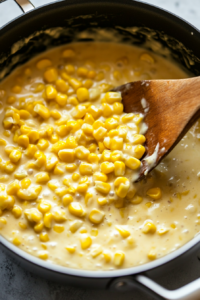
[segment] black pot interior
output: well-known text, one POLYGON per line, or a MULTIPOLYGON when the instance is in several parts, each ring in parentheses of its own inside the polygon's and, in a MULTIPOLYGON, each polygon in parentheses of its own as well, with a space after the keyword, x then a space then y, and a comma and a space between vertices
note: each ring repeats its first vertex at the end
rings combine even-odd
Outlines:
POLYGON ((123 2, 118 0, 112 1, 86 1, 78 0, 69 1, 67 0, 54 3, 35 10, 17 19, 6 26, 0 32, 0 80, 10 73, 15 67, 25 62, 37 54, 42 52, 52 47, 75 41, 114 41, 137 45, 145 48, 166 57, 170 57, 191 73, 198 76, 200 73, 200 57, 199 53, 200 45, 200 33, 194 28, 180 19, 166 12, 146 4, 135 1, 125 0, 123 2))

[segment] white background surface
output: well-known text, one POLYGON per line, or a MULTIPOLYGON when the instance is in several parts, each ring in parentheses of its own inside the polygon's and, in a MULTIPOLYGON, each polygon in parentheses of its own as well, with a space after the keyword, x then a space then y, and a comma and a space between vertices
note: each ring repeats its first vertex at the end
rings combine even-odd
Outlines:
MULTIPOLYGON (((109 293, 106 291, 93 291, 86 289, 80 289, 68 286, 67 284, 61 285, 53 282, 49 282, 24 270, 19 266, 11 261, 9 257, 4 252, 0 250, 0 300, 80 300, 120 300, 124 299, 129 300, 154 300, 150 297, 147 297, 143 294, 136 291, 122 294, 118 293, 109 293)), ((145 2, 161 7, 178 15, 200 29, 200 0, 146 0, 145 2)), ((170 274, 166 274, 164 277, 160 278, 160 282, 169 288, 174 288, 191 281, 200 276, 200 263, 195 256, 193 257, 175 272, 170 274)), ((0 4, 0 28, 4 24, 23 13, 13 0, 8 0, 0 4)), ((36 6, 38 6, 52 2, 47 0, 32 0, 32 3, 36 6)))

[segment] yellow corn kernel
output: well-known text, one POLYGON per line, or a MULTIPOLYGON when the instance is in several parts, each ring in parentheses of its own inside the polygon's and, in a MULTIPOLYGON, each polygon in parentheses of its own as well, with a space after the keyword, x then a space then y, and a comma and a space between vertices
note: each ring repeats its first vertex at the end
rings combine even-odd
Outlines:
POLYGON ((60 182, 58 180, 54 179, 53 179, 49 181, 47 185, 48 185, 49 188, 53 191, 55 191, 59 186, 60 188, 60 182))
POLYGON ((52 212, 53 218, 54 220, 59 223, 65 222, 67 220, 65 212, 65 210, 58 207, 55 207, 53 210, 53 214, 52 212))
POLYGON ((34 163, 36 167, 40 168, 45 165, 46 161, 46 157, 44 153, 40 151, 37 151, 34 156, 34 157, 36 160, 34 163))
POLYGON ((42 232, 44 225, 44 224, 42 221, 38 223, 34 226, 34 230, 37 234, 38 233, 42 232))
POLYGON ((139 159, 144 155, 145 151, 145 147, 141 145, 137 145, 134 149, 134 157, 138 159, 139 159))
POLYGON ((103 73, 102 71, 100 72, 96 75, 96 81, 102 81, 105 77, 104 71, 103 73))
POLYGON ((114 162, 113 163, 117 161, 123 161, 123 152, 118 150, 116 150, 112 152, 110 156, 110 161, 114 162))
POLYGON ((98 155, 94 153, 90 153, 88 156, 88 158, 87 158, 90 163, 93 164, 91 163, 95 164, 98 164, 99 160, 99 159, 98 155))
POLYGON ((21 93, 22 87, 18 85, 16 85, 12 87, 11 92, 17 94, 21 93))
POLYGON ((83 208, 79 202, 73 202, 69 204, 68 209, 71 214, 78 217, 81 217, 85 216, 85 212, 83 208))
POLYGON ((141 53, 140 60, 141 60, 151 64, 155 62, 154 58, 149 54, 147 53, 143 53, 142 55, 141 53))
POLYGON ((54 144, 59 141, 59 138, 57 134, 53 134, 50 138, 50 142, 53 144, 54 144))
POLYGON ((41 221, 42 219, 42 215, 40 211, 39 213, 39 210, 35 208, 29 208, 31 209, 26 209, 24 212, 24 214, 26 217, 28 221, 37 223, 41 221))
POLYGON ((12 104, 16 102, 16 97, 14 96, 9 96, 7 99, 7 103, 10 104, 12 104))
POLYGON ((16 167, 17 166, 9 161, 7 161, 4 166, 5 167, 3 167, 5 172, 8 174, 10 174, 15 171, 16 167))
POLYGON ((82 119, 85 115, 87 111, 86 107, 82 105, 78 105, 72 110, 71 114, 73 118, 74 117, 76 119, 82 119))
POLYGON ((92 116, 95 120, 99 118, 102 114, 102 109, 97 107, 98 106, 92 105, 88 108, 88 111, 87 112, 92 115, 92 116))
POLYGON ((121 267, 123 264, 125 258, 125 254, 121 251, 117 251, 114 255, 114 257, 113 261, 115 266, 117 267, 121 267))
POLYGON ((72 233, 74 233, 82 226, 83 222, 80 220, 76 220, 71 223, 69 228, 72 233))
POLYGON ((57 94, 55 99, 57 103, 61 106, 65 106, 67 103, 67 95, 65 94, 59 93, 57 94))
POLYGON ((12 210, 12 212, 15 218, 17 218, 21 217, 22 213, 22 208, 20 206, 16 205, 15 204, 12 210))
POLYGON ((20 188, 19 181, 17 180, 13 180, 15 181, 10 182, 7 187, 7 194, 10 195, 16 195, 18 191, 20 188))
POLYGON ((25 125, 21 126, 20 130, 22 134, 27 135, 25 134, 29 134, 31 132, 32 128, 25 125))
POLYGON ((18 138, 17 143, 18 141, 18 145, 22 147, 27 148, 29 144, 29 137, 25 135, 20 135, 18 138))
POLYGON ((63 79, 60 79, 56 80, 56 88, 59 92, 63 93, 68 92, 66 91, 70 88, 69 87, 63 79))
POLYGON ((89 98, 89 92, 87 88, 83 87, 79 88, 78 88, 76 92, 77 96, 79 102, 83 102, 88 100, 89 98))
POLYGON ((34 93, 38 93, 43 91, 45 87, 46 86, 42 83, 38 83, 34 91, 34 93))
POLYGON ((62 141, 59 141, 57 142, 52 146, 51 151, 55 153, 56 154, 58 154, 59 151, 65 149, 66 147, 66 142, 62 141))
POLYGON ((117 196, 121 198, 125 198, 127 194, 130 187, 130 181, 125 177, 118 177, 114 182, 115 192, 117 196))
POLYGON ((125 238, 126 238, 130 236, 130 232, 122 226, 116 225, 115 227, 124 239, 125 238))
POLYGON ((73 200, 73 197, 71 195, 67 194, 62 197, 62 202, 64 206, 68 206, 73 200))
POLYGON ((96 224, 100 224, 103 220, 105 216, 104 212, 101 211, 97 209, 94 209, 90 212, 89 217, 89 221, 92 223, 96 224))
POLYGON ((103 162, 100 167, 101 168, 101 172, 105 174, 108 174, 114 171, 115 167, 113 163, 109 162, 103 162))
POLYGON ((44 214, 50 211, 51 207, 51 206, 50 202, 49 202, 45 200, 41 200, 37 207, 40 212, 44 214))
POLYGON ((111 261, 112 257, 111 252, 107 250, 104 250, 103 253, 104 258, 106 263, 109 263, 111 261))
POLYGON ((116 70, 113 72, 113 76, 115 80, 119 81, 122 77, 121 71, 120 73, 118 70, 116 70))
POLYGON ((157 232, 159 235, 163 235, 167 233, 168 231, 169 233, 169 229, 165 228, 159 228, 157 231, 157 232))
POLYGON ((71 254, 73 254, 74 253, 76 249, 75 246, 68 246, 64 248, 71 254))
POLYGON ((47 70, 44 72, 44 78, 46 82, 50 83, 55 82, 58 78, 58 73, 56 69, 55 68, 51 68, 47 70))
POLYGON ((36 176, 36 183, 43 184, 47 183, 50 179, 50 177, 48 173, 46 172, 39 172, 41 173, 37 173, 36 176))
POLYGON ((67 164, 65 167, 66 171, 70 172, 70 173, 74 172, 77 168, 77 165, 73 163, 74 164, 67 164))
POLYGON ((61 76, 63 80, 68 81, 69 81, 70 77, 65 71, 61 71, 60 73, 60 77, 61 76))
POLYGON ((96 71, 92 70, 90 70, 87 75, 88 78, 93 78, 91 79, 95 78, 96 74, 96 71))
POLYGON ((146 202, 145 204, 149 209, 152 205, 152 203, 150 202, 146 202))
POLYGON ((39 186, 35 185, 30 186, 28 189, 19 189, 17 193, 17 195, 20 199, 29 201, 36 200, 40 193, 42 189, 42 187, 38 185, 39 186))
POLYGON ((132 113, 128 113, 124 115, 121 117, 122 122, 124 123, 131 122, 133 119, 135 115, 132 113))
POLYGON ((156 232, 156 227, 155 225, 152 221, 148 221, 144 223, 142 230, 143 233, 148 234, 146 233, 150 233, 152 234, 156 232))
POLYGON ((74 78, 70 78, 72 79, 69 79, 69 84, 75 91, 81 87, 82 86, 82 82, 74 78))
POLYGON ((81 247, 83 250, 87 249, 91 246, 92 242, 92 241, 91 237, 87 234, 82 234, 80 239, 81 247))
POLYGON ((45 106, 40 104, 36 104, 34 108, 34 112, 35 112, 41 117, 46 120, 47 119, 49 119, 51 115, 49 109, 45 106))
POLYGON ((151 260, 152 260, 156 259, 157 255, 156 250, 155 249, 151 249, 147 255, 147 257, 151 260))
POLYGON ((25 223, 21 222, 17 223, 19 224, 20 228, 24 230, 25 228, 26 230, 27 226, 25 223))
POLYGON ((17 150, 13 150, 10 154, 9 157, 11 162, 16 163, 20 160, 22 155, 21 151, 17 150))
POLYGON ((137 195, 138 196, 136 196, 131 199, 128 200, 133 204, 140 204, 143 200, 143 198, 142 197, 137 195))
POLYGON ((81 128, 86 135, 92 135, 93 133, 93 129, 92 125, 86 123, 82 125, 82 128, 81 128))
POLYGON ((122 103, 117 102, 113 104, 113 114, 121 115, 123 112, 123 110, 124 108, 122 103))
POLYGON ((123 138, 119 137, 115 136, 117 137, 113 137, 111 140, 110 144, 110 148, 112 151, 117 150, 122 150, 123 148, 123 138))
POLYGON ((32 130, 28 135, 29 141, 32 145, 33 144, 37 143, 37 140, 38 142, 40 135, 39 137, 39 132, 35 130, 32 130))
POLYGON ((94 259, 95 258, 100 255, 103 251, 102 247, 98 245, 99 246, 97 246, 91 251, 91 255, 94 259))
POLYGON ((85 163, 81 163, 79 167, 79 171, 81 175, 87 175, 89 176, 93 174, 93 168, 92 164, 85 163))
POLYGON ((58 162, 58 158, 53 154, 48 154, 50 155, 47 155, 45 162, 45 167, 46 171, 52 171, 58 162))
POLYGON ((92 115, 88 113, 86 113, 84 119, 84 123, 86 123, 90 125, 94 125, 93 124, 95 121, 92 115))
MULTIPOLYGON (((68 121, 67 124, 68 128, 71 133, 75 133, 81 128, 81 124, 77 121, 68 121)), ((75 139, 73 138, 75 137, 71 136, 68 138, 72 138, 75 139)))
POLYGON ((99 127, 104 127, 105 129, 105 123, 99 120, 95 120, 97 121, 94 121, 93 125, 92 125, 94 130, 101 128, 99 127))
POLYGON ((77 181, 80 179, 80 175, 78 173, 74 173, 72 176, 72 180, 76 182, 77 181))
POLYGON ((109 150, 104 150, 102 154, 102 159, 103 161, 108 162, 111 160, 111 151, 109 150))
POLYGON ((89 71, 88 70, 88 69, 81 67, 80 66, 77 70, 77 75, 80 77, 87 77, 89 71))
POLYGON ((66 140, 66 147, 70 149, 78 148, 77 147, 78 145, 74 137, 73 136, 69 136, 66 140))
POLYGON ((143 144, 146 140, 145 136, 140 134, 134 134, 133 137, 132 141, 132 145, 143 144))
POLYGON ((86 183, 81 183, 83 184, 79 184, 77 187, 77 191, 78 193, 82 193, 83 194, 87 192, 88 186, 86 183))
POLYGON ((73 65, 69 64, 65 66, 65 69, 67 73, 71 75, 72 74, 75 72, 75 67, 73 65))
POLYGON ((152 188, 148 190, 146 194, 153 199, 156 200, 160 199, 162 195, 161 190, 160 188, 156 187, 157 188, 152 188))
POLYGON ((7 144, 6 140, 5 140, 1 138, 0 139, 0 145, 2 146, 6 146, 7 144))
POLYGON ((41 242, 45 242, 49 241, 49 237, 47 233, 46 232, 42 232, 44 233, 41 233, 39 237, 41 242))
POLYGON ((105 127, 106 127, 108 131, 112 130, 118 127, 118 123, 117 120, 116 120, 113 118, 110 118, 106 119, 105 123, 105 127))
POLYGON ((69 129, 67 125, 60 125, 58 128, 57 126, 56 133, 59 135, 57 136, 64 137, 69 133, 69 129))
POLYGON ((48 100, 52 100, 56 98, 57 94, 57 90, 51 85, 49 85, 48 87, 47 85, 45 92, 46 90, 46 97, 48 100))
POLYGON ((69 97, 67 100, 67 104, 74 105, 72 106, 77 106, 79 103, 77 99, 75 98, 77 97, 69 97))
POLYGON ((96 181, 101 181, 106 182, 108 179, 107 175, 103 173, 99 172, 95 172, 93 175, 93 179, 94 183, 96 181))
POLYGON ((50 112, 51 116, 52 117, 54 118, 52 119, 59 120, 61 117, 61 113, 57 110, 55 109, 50 112))
POLYGON ((87 159, 87 158, 90 153, 90 151, 86 148, 83 146, 78 146, 75 150, 76 159, 77 158, 81 160, 87 159))
POLYGON ((13 243, 15 246, 19 246, 21 243, 21 239, 19 237, 15 237, 14 239, 13 237, 13 243))
POLYGON ((99 128, 93 131, 93 135, 96 140, 98 141, 103 140, 106 135, 107 131, 106 128, 102 127, 99 127, 99 128))
POLYGON ((44 250, 40 250, 39 252, 38 250, 38 256, 40 259, 47 260, 48 258, 48 252, 44 250))
POLYGON ((41 59, 41 60, 37 62, 36 67, 40 70, 46 69, 46 68, 51 66, 52 64, 52 62, 48 59, 41 59))
POLYGON ((37 147, 35 145, 31 144, 29 144, 25 152, 25 155, 29 157, 29 158, 33 158, 35 154, 37 151, 37 147))
POLYGON ((52 224, 53 216, 51 212, 47 212, 46 214, 45 212, 43 223, 44 221, 44 226, 47 228, 51 228, 52 226, 52 224))
POLYGON ((53 226, 53 230, 58 233, 62 233, 65 229, 66 228, 62 225, 59 225, 57 224, 53 226))
POLYGON ((123 176, 125 173, 125 164, 123 162, 119 161, 115 161, 114 164, 114 170, 115 176, 123 176))
POLYGON ((3 123, 4 128, 6 129, 10 129, 12 126, 14 122, 13 118, 11 117, 6 117, 8 118, 4 118, 3 123))
POLYGON ((84 87, 88 89, 92 87, 93 83, 94 82, 90 79, 86 79, 83 84, 84 87))
POLYGON ((107 92, 105 96, 105 99, 107 103, 112 104, 116 102, 121 102, 122 99, 121 94, 122 93, 116 92, 107 92))
POLYGON ((108 202, 107 198, 103 197, 97 199, 97 203, 101 206, 103 206, 107 204, 108 202))
POLYGON ((37 144, 37 145, 40 150, 44 150, 48 148, 49 144, 49 142, 48 141, 44 139, 40 139, 37 144))
POLYGON ((65 150, 60 150, 58 153, 58 155, 62 162, 63 161, 67 163, 72 163, 75 159, 75 153, 74 149, 63 149, 65 150))
POLYGON ((28 178, 24 178, 21 182, 21 188, 23 189, 27 189, 31 184, 31 180, 28 178))
POLYGON ((113 116, 114 111, 112 107, 112 106, 107 103, 102 103, 103 116, 106 118, 109 118, 112 114, 113 116))
POLYGON ((73 58, 75 55, 75 53, 73 49, 69 49, 69 48, 65 50, 64 50, 62 54, 62 57, 65 58, 73 58))
POLYGON ((88 192, 89 193, 86 193, 84 198, 85 202, 86 207, 90 201, 91 202, 93 199, 93 194, 88 192))
POLYGON ((19 110, 19 112, 20 118, 26 120, 30 118, 31 116, 31 114, 26 110, 19 110))
POLYGON ((16 179, 21 180, 25 178, 26 176, 27 178, 27 173, 26 172, 22 170, 23 171, 16 172, 14 175, 16 179))
POLYGON ((129 156, 129 157, 125 159, 125 165, 129 168, 133 170, 138 169, 140 167, 141 163, 141 161, 136 158, 129 156))
POLYGON ((107 194, 110 192, 111 188, 110 184, 108 183, 107 183, 100 181, 95 181, 95 187, 97 191, 101 193, 106 195, 107 194))

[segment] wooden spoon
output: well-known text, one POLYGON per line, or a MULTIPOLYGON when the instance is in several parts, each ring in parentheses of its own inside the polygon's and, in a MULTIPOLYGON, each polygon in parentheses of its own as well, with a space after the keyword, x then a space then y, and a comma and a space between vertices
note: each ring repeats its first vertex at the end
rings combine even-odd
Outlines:
POLYGON ((124 111, 127 113, 141 113, 145 116, 144 121, 148 127, 145 135, 146 139, 146 151, 142 159, 141 158, 142 164, 139 177, 136 181, 140 180, 159 164, 162 159, 169 153, 185 134, 193 124, 200 116, 200 77, 193 78, 172 80, 148 80, 133 82, 115 88, 114 91, 120 91, 122 95, 122 100, 124 107, 124 111), (144 160, 149 157, 151 159, 144 160), (151 162, 150 165, 147 161, 151 162))

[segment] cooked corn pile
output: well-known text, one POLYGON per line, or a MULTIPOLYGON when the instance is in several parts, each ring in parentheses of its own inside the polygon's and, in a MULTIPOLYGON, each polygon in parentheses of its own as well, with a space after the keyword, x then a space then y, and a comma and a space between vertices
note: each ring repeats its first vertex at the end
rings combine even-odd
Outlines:
MULTIPOLYGON (((52 258, 52 243, 62 238, 62 246, 56 251, 65 251, 69 260, 72 255, 89 259, 98 259, 103 264, 108 264, 110 268, 123 266, 128 254, 136 247, 133 226, 126 225, 127 211, 128 207, 136 207, 142 204, 148 209, 162 196, 160 187, 153 183, 145 192, 147 200, 144 200, 133 181, 137 176, 141 166, 141 159, 145 152, 145 138, 143 134, 143 115, 135 113, 127 114, 123 112, 122 99, 120 93, 110 91, 112 87, 112 82, 107 82, 106 73, 110 74, 116 82, 120 82, 122 75, 118 70, 110 71, 109 65, 105 65, 100 69, 96 69, 93 62, 77 66, 76 61, 78 53, 72 48, 66 48, 61 53, 59 59, 63 62, 62 67, 56 66, 50 58, 45 57, 36 60, 34 65, 22 67, 13 81, 6 90, 1 90, 5 104, 2 123, 3 129, 0 141, 1 152, 0 163, 0 228, 2 232, 9 226, 8 214, 17 220, 16 227, 11 229, 9 238, 15 245, 23 248, 28 238, 35 237, 39 246, 32 250, 26 250, 44 260, 52 258), (103 241, 104 238, 109 240, 113 234, 120 237, 122 244, 118 247, 111 247, 103 241), (115 222, 110 220, 111 210, 116 216, 115 222), (103 236, 103 230, 106 226, 108 234, 103 236), (119 217, 125 220, 119 222, 119 217)), ((141 227, 141 234, 151 237, 155 235, 162 236, 169 232, 169 228, 158 226, 147 215, 141 227)), ((151 260, 157 258, 156 249, 150 247, 146 253, 146 257, 151 260)), ((147 63, 154 63, 153 57, 146 53, 139 58, 147 63)))

